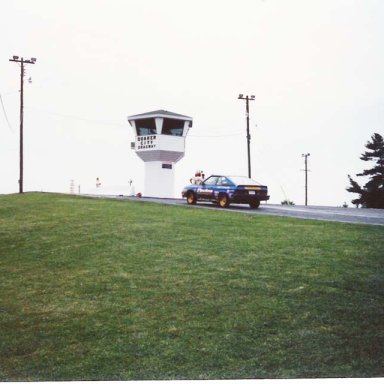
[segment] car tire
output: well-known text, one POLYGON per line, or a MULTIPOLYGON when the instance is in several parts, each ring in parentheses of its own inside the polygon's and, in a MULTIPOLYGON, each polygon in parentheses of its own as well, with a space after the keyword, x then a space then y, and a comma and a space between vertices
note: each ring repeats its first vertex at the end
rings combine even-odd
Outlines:
POLYGON ((249 202, 249 206, 253 209, 257 209, 260 205, 260 201, 258 200, 252 200, 249 202))
POLYGON ((230 202, 229 199, 228 195, 224 194, 222 194, 218 196, 218 201, 217 201, 220 208, 226 208, 228 207, 230 202))
POLYGON ((187 202, 190 205, 195 205, 197 200, 195 195, 194 192, 190 191, 189 191, 186 196, 187 202))

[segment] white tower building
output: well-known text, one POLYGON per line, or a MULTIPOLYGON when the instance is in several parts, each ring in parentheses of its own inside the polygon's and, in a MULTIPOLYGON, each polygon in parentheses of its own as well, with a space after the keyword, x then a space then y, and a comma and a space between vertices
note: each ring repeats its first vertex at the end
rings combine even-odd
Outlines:
POLYGON ((128 120, 134 131, 135 141, 131 146, 139 157, 145 162, 145 171, 144 196, 174 198, 174 183, 175 171, 174 167, 176 162, 183 158, 185 151, 185 139, 189 129, 192 127, 192 118, 187 116, 182 115, 163 110, 158 110, 151 112, 130 116, 129 115, 128 120))

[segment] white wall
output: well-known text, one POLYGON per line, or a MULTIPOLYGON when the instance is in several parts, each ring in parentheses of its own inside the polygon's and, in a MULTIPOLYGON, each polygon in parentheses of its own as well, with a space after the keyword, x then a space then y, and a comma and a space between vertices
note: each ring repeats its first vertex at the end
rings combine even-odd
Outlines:
POLYGON ((144 196, 147 197, 174 198, 174 184, 175 164, 159 161, 145 162, 145 173, 144 192, 144 196), (171 164, 172 169, 166 169, 161 166, 164 164, 171 164))

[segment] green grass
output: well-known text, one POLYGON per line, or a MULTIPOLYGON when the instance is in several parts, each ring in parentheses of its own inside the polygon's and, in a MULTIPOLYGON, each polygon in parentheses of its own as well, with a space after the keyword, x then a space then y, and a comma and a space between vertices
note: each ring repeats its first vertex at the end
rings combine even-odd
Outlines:
POLYGON ((384 232, 382 227, 250 215, 225 211, 195 209, 119 200, 93 199, 51 194, 30 193, 21 195, 0 196, 0 381, 75 380, 105 380, 353 377, 384 376, 384 232))

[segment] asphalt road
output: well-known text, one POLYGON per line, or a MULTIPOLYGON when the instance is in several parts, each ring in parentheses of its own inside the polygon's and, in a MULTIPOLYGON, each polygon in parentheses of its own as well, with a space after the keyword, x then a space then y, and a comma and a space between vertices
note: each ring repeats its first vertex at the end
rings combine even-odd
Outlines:
MULTIPOLYGON (((341 208, 317 206, 287 206, 262 203, 258 209, 251 209, 246 205, 238 205, 232 204, 229 208, 225 208, 226 211, 240 212, 248 214, 263 215, 282 216, 305 219, 310 219, 341 222, 359 224, 380 225, 384 225, 384 209, 345 208, 341 208)), ((199 202, 193 206, 187 204, 185 199, 179 199, 146 198, 128 197, 119 197, 142 202, 152 202, 164 204, 178 205, 185 206, 192 209, 213 209, 224 210, 210 203, 205 203, 199 202)))

